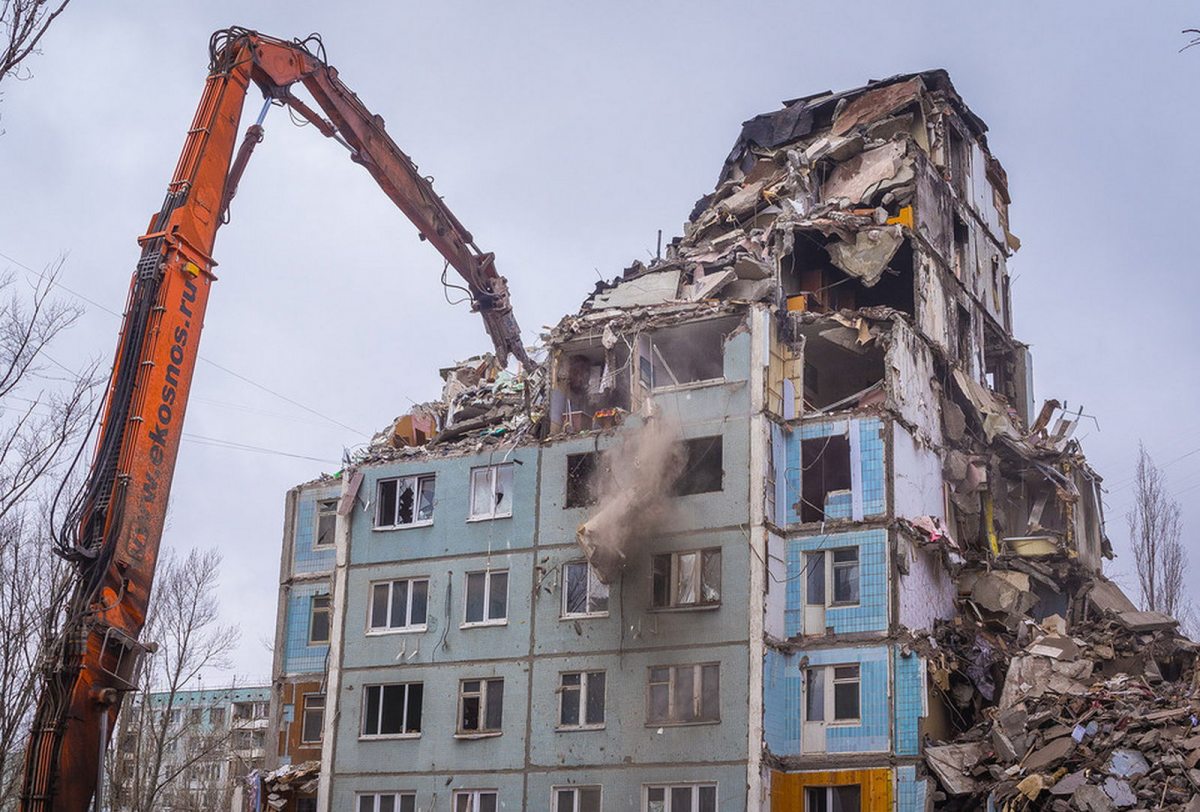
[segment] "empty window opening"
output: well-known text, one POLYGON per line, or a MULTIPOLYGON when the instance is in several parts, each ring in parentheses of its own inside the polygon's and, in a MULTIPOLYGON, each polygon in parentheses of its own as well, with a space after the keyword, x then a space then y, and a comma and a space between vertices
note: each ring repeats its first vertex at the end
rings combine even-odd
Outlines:
POLYGON ((859 722, 861 718, 860 675, 860 666, 856 664, 808 668, 805 673, 805 722, 839 722, 844 723, 859 722))
POLYGON ((594 452, 567 455, 566 461, 566 488, 565 507, 569 508, 590 506, 596 503, 598 496, 598 484, 599 454, 594 452))
POLYGON ((970 310, 960 304, 957 308, 957 345, 959 362, 965 370, 970 371, 973 366, 972 362, 974 345, 974 340, 970 310))
POLYGON ((471 493, 470 516, 472 520, 501 518, 512 516, 513 463, 501 464, 471 469, 471 493))
POLYGON ((722 437, 718 435, 711 437, 704 437, 685 441, 686 459, 684 469, 675 484, 676 495, 686 495, 722 491, 723 467, 722 450, 722 437))
POLYGON ((707 381, 723 379, 724 341, 736 324, 735 320, 721 319, 717 320, 705 320, 663 329, 639 337, 639 362, 638 373, 640 381, 651 388, 660 389, 707 381))
POLYGON ((609 602, 609 586, 601 581, 594 567, 586 561, 564 563, 562 570, 563 595, 562 618, 572 618, 607 615, 609 602))
POLYGON ((422 630, 426 627, 429 579, 417 578, 371 584, 371 594, 369 624, 369 631, 422 630))
POLYGON ((861 812, 861 785, 845 785, 832 787, 806 787, 805 792, 805 804, 804 809, 808 812, 861 812))
MULTIPOLYGON (((358 796, 357 812, 416 812, 416 793, 381 793, 363 794, 358 796)), ((315 799, 312 807, 315 811, 315 799)))
POLYGON ((653 607, 658 608, 686 608, 719 605, 721 597, 721 551, 717 548, 655 555, 652 560, 653 607))
POLYGON ((886 306, 910 315, 915 314, 914 257, 909 239, 904 240, 875 284, 867 287, 860 280, 845 273, 831 264, 824 239, 797 239, 793 253, 784 259, 782 279, 784 292, 791 310, 825 313, 879 306, 886 306))
POLYGON ((466 593, 465 624, 503 624, 507 618, 507 598, 508 572, 504 570, 468 573, 466 577, 466 593))
POLYGON ((967 178, 969 171, 968 144, 962 132, 950 121, 946 119, 947 149, 947 161, 951 177, 951 184, 960 199, 964 201, 968 199, 967 178))
POLYGON ((321 500, 316 503, 317 517, 314 543, 315 547, 328 547, 334 545, 334 534, 336 523, 336 512, 338 500, 334 499, 321 500))
POLYGON ((719 689, 719 665, 715 663, 703 664, 653 667, 649 669, 648 683, 648 704, 647 720, 650 725, 663 724, 670 725, 715 722, 720 720, 719 689))
POLYGON ((459 702, 459 716, 458 733, 467 735, 486 733, 500 733, 502 728, 502 713, 504 688, 503 679, 472 679, 460 681, 459 702))
POLYGON ((987 320, 984 320, 984 379, 990 389, 1007 397, 1018 409, 1022 409, 1025 404, 1017 403, 1014 371, 1015 363, 1015 353, 1010 341, 987 320))
POLYGON ((803 384, 805 406, 809 410, 830 411, 856 408, 867 405, 881 398, 885 373, 885 352, 876 340, 864 346, 859 344, 857 331, 832 322, 824 322, 801 326, 797 332, 804 337, 804 371, 803 384))
POLYGON ((644 812, 717 812, 717 784, 673 784, 671 785, 651 785, 646 787, 644 812))
POLYGON ((551 422, 558 423, 568 432, 588 431, 596 424, 598 412, 602 422, 604 414, 614 409, 629 410, 631 399, 630 347, 622 339, 610 350, 605 350, 598 336, 591 344, 563 349, 555 368, 555 406, 551 422))
POLYGON ((300 742, 306 744, 320 743, 322 739, 324 718, 325 698, 324 694, 304 694, 302 702, 302 718, 300 742))
POLYGON ((378 482, 375 527, 381 528, 410 526, 431 523, 434 506, 435 492, 435 477, 432 475, 404 477, 382 480, 378 482))
POLYGON ((309 644, 328 644, 330 640, 331 620, 331 599, 329 595, 316 595, 311 597, 310 604, 309 644))
POLYGON ((498 793, 494 790, 455 790, 453 797, 453 812, 497 812, 498 806, 498 793))
POLYGON ((958 214, 953 214, 953 240, 954 254, 953 258, 955 275, 960 279, 969 278, 970 250, 970 233, 967 224, 958 214))
POLYGON ((603 727, 605 723, 605 701, 606 675, 604 671, 566 672, 560 675, 559 698, 559 727, 563 729, 582 729, 603 727))
POLYGON ((420 734, 423 702, 423 683, 401 683, 397 684, 369 685, 364 687, 364 705, 362 727, 362 737, 411 736, 420 734))
POLYGON ((556 787, 552 789, 553 803, 553 812, 601 812, 601 786, 578 786, 576 787, 556 787))
POLYGON ((799 508, 801 522, 819 522, 852 518, 851 467, 849 436, 844 434, 837 434, 801 441, 801 502, 799 508))

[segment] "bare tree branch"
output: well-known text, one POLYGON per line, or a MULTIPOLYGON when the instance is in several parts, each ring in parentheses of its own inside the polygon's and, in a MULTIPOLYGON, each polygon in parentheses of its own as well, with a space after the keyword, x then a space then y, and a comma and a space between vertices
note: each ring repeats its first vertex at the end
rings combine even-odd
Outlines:
POLYGON ((64 11, 70 0, 62 0, 56 3, 45 0, 0 0, 0 81, 6 78, 22 79, 28 76, 27 70, 23 72, 23 64, 28 57, 38 52, 39 43, 55 19, 64 11))
POLYGON ((1167 491, 1165 475, 1140 443, 1134 482, 1134 503, 1126 515, 1138 578, 1143 608, 1179 617, 1187 614, 1188 606, 1186 591, 1188 561, 1181 539, 1182 530, 1180 505, 1167 491))

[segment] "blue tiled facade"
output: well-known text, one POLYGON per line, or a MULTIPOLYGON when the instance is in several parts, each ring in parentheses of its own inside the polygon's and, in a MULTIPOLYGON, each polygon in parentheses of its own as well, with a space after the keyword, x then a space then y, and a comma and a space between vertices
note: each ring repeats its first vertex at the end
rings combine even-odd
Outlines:
POLYGON ((307 574, 332 571, 335 561, 335 551, 333 545, 316 546, 317 515, 319 502, 338 498, 340 491, 340 483, 327 487, 315 488, 302 491, 298 499, 294 536, 292 572, 296 574, 307 574))
POLYGON ((893 660, 895 719, 895 740, 894 751, 897 755, 914 756, 919 755, 919 720, 926 714, 925 699, 925 671, 922 660, 915 652, 905 653, 898 647, 893 650, 893 660))
POLYGON ((859 573, 859 602, 852 606, 830 606, 825 611, 825 624, 837 634, 856 632, 887 632, 889 603, 887 543, 888 535, 886 528, 794 538, 787 541, 787 570, 785 630, 789 637, 802 634, 806 584, 805 571, 805 553, 821 550, 852 547, 858 549, 859 573))
POLYGON ((802 525, 798 507, 802 491, 803 463, 801 457, 801 445, 803 441, 843 435, 848 438, 851 458, 851 487, 848 492, 833 492, 826 504, 826 521, 869 520, 885 517, 887 510, 887 493, 885 471, 884 421, 877 417, 861 418, 843 417, 831 419, 807 421, 774 432, 775 442, 782 440, 785 446, 782 498, 783 509, 776 508, 789 526, 802 525))
POLYGON ((295 584, 287 595, 285 638, 283 658, 283 673, 290 674, 320 672, 324 670, 329 649, 329 644, 309 644, 312 600, 316 595, 329 595, 330 589, 326 582, 295 584))
POLYGON ((925 812, 926 808, 927 784, 926 780, 917 776, 917 768, 913 765, 902 765, 896 767, 896 782, 895 803, 897 812, 925 812))

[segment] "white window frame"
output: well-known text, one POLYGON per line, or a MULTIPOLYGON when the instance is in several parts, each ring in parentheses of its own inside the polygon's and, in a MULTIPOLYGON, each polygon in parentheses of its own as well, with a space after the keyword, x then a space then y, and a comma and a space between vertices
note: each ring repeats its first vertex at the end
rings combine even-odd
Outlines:
POLYGON ((476 677, 459 679, 456 738, 472 738, 498 736, 503 733, 503 687, 504 679, 500 677, 476 677), (501 688, 500 727, 487 727, 488 699, 490 683, 500 683, 501 688), (475 729, 465 729, 464 724, 464 701, 469 696, 479 696, 479 719, 480 727, 475 729), (479 692, 466 692, 465 685, 469 682, 479 682, 479 692))
POLYGON ((392 530, 433 525, 434 517, 436 510, 436 474, 420 474, 381 478, 376 483, 373 530, 392 530), (402 488, 400 482, 411 481, 414 495, 413 508, 413 521, 405 523, 396 523, 399 518, 399 494, 402 488), (383 525, 380 513, 383 503, 381 492, 384 485, 392 482, 397 482, 396 515, 390 516, 391 522, 383 525), (432 483, 434 487, 434 500, 427 519, 419 519, 419 509, 425 487, 432 483))
POLYGON ((804 585, 804 596, 805 606, 823 606, 827 609, 839 609, 860 607, 862 599, 862 553, 860 547, 853 545, 805 551, 803 555, 805 572, 804 585), (848 550, 853 551, 856 555, 852 566, 858 569, 857 600, 853 602, 835 600, 835 568, 850 568, 850 562, 835 562, 836 553, 848 550), (811 599, 807 569, 811 560, 819 556, 823 558, 823 601, 815 601, 811 599))
POLYGON ((646 699, 646 727, 666 727, 717 724, 721 722, 720 705, 720 662, 704 662, 700 663, 676 664, 651 666, 647 668, 646 699), (703 676, 705 667, 716 667, 717 681, 717 717, 712 719, 679 720, 677 710, 681 702, 688 701, 686 697, 678 696, 678 673, 684 669, 692 669, 692 715, 699 717, 703 710, 704 685, 703 676), (653 720, 652 686, 662 684, 668 685, 667 719, 653 720), (654 670, 667 669, 669 673, 667 683, 652 681, 654 670))
POLYGON ((712 788, 714 796, 714 808, 719 809, 718 782, 677 782, 664 784, 649 784, 643 785, 643 812, 650 812, 650 792, 657 790, 662 792, 663 796, 661 812, 698 812, 700 803, 700 790, 704 788, 712 788), (686 810, 672 807, 671 790, 686 788, 691 789, 691 802, 686 810))
POLYGON ((812 786, 808 786, 804 788, 805 796, 804 800, 806 810, 808 807, 808 793, 812 792, 821 791, 825 791, 825 803, 827 809, 833 809, 834 800, 833 794, 836 790, 843 789, 850 787, 857 787, 859 790, 859 806, 861 811, 862 805, 862 784, 842 784, 840 785, 812 786))
POLYGON ((300 723, 300 741, 302 745, 313 744, 320 744, 323 740, 323 732, 326 701, 326 695, 322 693, 307 693, 302 695, 300 723), (306 738, 305 734, 308 729, 308 720, 310 711, 315 712, 319 711, 320 719, 316 726, 316 738, 306 738), (310 708, 309 701, 319 699, 320 703, 319 707, 310 708))
POLYGON ((551 787, 551 804, 550 809, 554 812, 561 812, 558 805, 560 793, 567 792, 572 793, 572 808, 567 812, 581 812, 582 808, 581 793, 586 792, 595 792, 597 796, 597 809, 603 809, 603 791, 601 785, 557 785, 551 787))
POLYGON ((497 789, 462 789, 453 791, 452 798, 451 812, 457 812, 460 798, 464 797, 469 798, 469 805, 466 812, 479 812, 481 796, 486 795, 492 795, 495 801, 495 808, 500 810, 499 801, 499 794, 497 789))
POLYGON ((356 793, 354 812, 361 812, 363 799, 372 798, 372 807, 370 812, 380 812, 382 798, 390 796, 394 799, 394 812, 404 812, 401 803, 405 800, 411 801, 412 809, 416 810, 416 793, 412 791, 403 791, 399 792, 365 793, 356 793))
POLYGON ((329 549, 335 547, 336 535, 336 522, 338 499, 317 499, 314 506, 314 512, 313 549, 329 549), (321 523, 323 518, 330 518, 333 523, 329 536, 329 540, 325 543, 321 543, 321 523))
POLYGON ((397 578, 370 582, 368 586, 367 615, 366 634, 372 636, 390 634, 424 632, 428 627, 429 601, 429 578, 425 576, 414 576, 406 578, 397 578), (405 617, 407 625, 401 626, 373 626, 374 602, 375 588, 387 585, 388 595, 386 613, 386 622, 390 625, 395 592, 396 583, 407 583, 405 617), (426 588, 426 622, 419 624, 411 623, 414 597, 413 583, 425 582, 426 588))
POLYGON ((607 672, 601 668, 587 671, 568 671, 560 672, 558 689, 559 703, 556 729, 565 731, 605 729, 607 719, 607 672), (593 689, 593 674, 601 674, 603 680, 601 709, 603 718, 600 723, 587 723, 587 704, 590 693, 593 689), (567 692, 579 692, 578 714, 577 722, 573 724, 563 722, 563 699, 567 692), (569 687, 564 684, 564 678, 570 675, 579 675, 580 683, 578 687, 569 687))
POLYGON ((464 577, 464 586, 463 621, 459 628, 468 628, 488 626, 502 626, 508 624, 508 599, 509 569, 488 569, 465 572, 464 577), (482 603, 483 609, 483 616, 481 620, 474 621, 466 619, 469 606, 470 583, 472 575, 483 575, 484 590, 482 603), (502 573, 505 577, 505 615, 501 618, 491 618, 489 614, 491 606, 491 600, 493 577, 502 573))
POLYGON ((723 559, 721 547, 693 549, 652 555, 651 579, 652 611, 659 611, 713 609, 719 608, 721 604, 721 593, 723 584, 718 584, 718 595, 716 600, 708 601, 703 599, 703 587, 704 561, 714 555, 719 559, 717 567, 718 577, 723 582, 723 559), (655 599, 653 586, 654 566, 657 561, 669 557, 668 580, 669 597, 667 605, 658 605, 653 603, 655 599), (696 601, 682 603, 680 596, 682 592, 680 557, 692 555, 697 556, 697 565, 693 571, 696 601))
POLYGON ((508 462, 472 468, 470 472, 469 485, 469 512, 468 521, 484 521, 512 517, 513 511, 514 463, 508 462), (488 491, 491 497, 491 504, 482 509, 476 503, 476 480, 477 476, 486 476, 488 480, 488 491), (501 472, 506 472, 509 489, 501 503, 497 504, 498 482, 501 472))
POLYGON ((333 612, 332 597, 329 593, 309 595, 309 618, 307 640, 307 646, 321 646, 330 644, 332 635, 332 618, 333 612), (323 640, 316 640, 313 636, 315 625, 315 619, 318 613, 326 614, 327 618, 326 623, 329 635, 323 640), (319 599, 324 599, 327 603, 323 608, 318 609, 317 604, 319 599))
POLYGON ((560 619, 567 620, 582 618, 596 618, 609 616, 608 602, 610 595, 610 590, 609 586, 601 582, 595 568, 586 560, 568 561, 562 565, 561 572, 562 595, 560 611, 560 619), (570 612, 568 605, 570 592, 568 569, 585 567, 586 588, 585 603, 589 608, 582 612, 570 612), (605 609, 594 611, 590 609, 593 599, 601 597, 598 592, 602 592, 605 603, 605 609))
POLYGON ((804 721, 824 723, 829 726, 843 726, 850 727, 861 726, 863 722, 862 679, 862 663, 853 662, 811 666, 806 669, 805 676, 803 701, 804 721), (858 713, 857 717, 836 718, 836 685, 856 684, 858 713), (809 696, 814 672, 819 673, 822 681, 823 699, 823 719, 808 719, 809 696), (857 668, 857 675, 851 678, 846 676, 837 677, 838 668, 857 668))
POLYGON ((359 729, 359 740, 415 739, 421 736, 424 726, 424 683, 420 681, 403 683, 373 683, 362 686, 362 705, 359 729), (404 688, 401 719, 401 733, 366 733, 368 705, 367 694, 369 689, 374 688, 380 689, 380 694, 378 711, 379 717, 376 721, 377 730, 382 727, 384 687, 400 686, 404 688), (422 718, 421 730, 406 733, 408 726, 408 718, 409 692, 414 685, 422 688, 421 714, 422 718))

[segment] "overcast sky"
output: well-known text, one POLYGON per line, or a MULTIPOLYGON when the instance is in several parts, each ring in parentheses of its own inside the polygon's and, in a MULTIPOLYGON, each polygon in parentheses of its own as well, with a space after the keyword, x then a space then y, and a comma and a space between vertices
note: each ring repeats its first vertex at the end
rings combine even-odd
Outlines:
MULTIPOLYGON (((0 269, 41 268, 66 253, 63 284, 94 302, 55 359, 79 369, 92 357, 110 361, 139 236, 159 206, 206 76, 209 34, 234 23, 286 38, 322 32, 330 62, 412 156, 510 281, 517 314, 528 339, 578 305, 594 282, 653 252, 657 228, 674 236, 697 198, 709 191, 742 121, 789 98, 925 68, 946 67, 963 98, 990 125, 989 144, 1010 175, 1012 228, 1024 245, 1011 262, 1016 335, 1034 346, 1037 398, 1056 397, 1096 418, 1080 428, 1089 457, 1106 479, 1109 535, 1126 552, 1131 469, 1139 437, 1163 466, 1183 505, 1195 583, 1199 578, 1200 429, 1190 411, 1200 400, 1196 264, 1200 48, 1180 54, 1182 28, 1200 26, 1200 6, 1184 2, 968 3, 495 3, 137 2, 76 0, 44 40, 29 82, 5 82, 0 117, 0 254, 0 269)), ((411 404, 437 396, 439 367, 491 347, 476 316, 442 298, 440 259, 340 147, 274 109, 215 250, 219 264, 200 354, 263 388, 201 360, 197 371, 164 544, 174 549, 214 545, 225 555, 220 588, 227 618, 244 628, 234 659, 240 680, 269 678, 285 491, 337 465, 344 447, 359 445, 411 404)), ((1125 554, 1110 569, 1133 584, 1133 562, 1125 554)))

